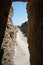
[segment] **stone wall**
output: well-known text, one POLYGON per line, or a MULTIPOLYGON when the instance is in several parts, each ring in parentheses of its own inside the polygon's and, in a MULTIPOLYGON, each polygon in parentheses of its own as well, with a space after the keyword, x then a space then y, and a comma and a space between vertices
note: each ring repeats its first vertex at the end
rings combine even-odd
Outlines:
POLYGON ((2 58, 4 51, 1 47, 2 42, 4 37, 6 26, 8 18, 9 10, 11 6, 11 2, 2 0, 0 2, 0 65, 2 64, 1 61, 2 63, 2 58))
POLYGON ((23 33, 25 37, 26 36, 27 38, 27 22, 24 23, 23 22, 21 26, 18 26, 23 33))
POLYGON ((31 65, 43 65, 43 1, 41 0, 30 0, 28 7, 27 5, 28 11, 27 11, 29 15, 28 18, 29 16, 28 29, 28 40, 30 52, 30 59, 31 65))
POLYGON ((13 9, 14 8, 10 7, 9 16, 8 14, 8 19, 6 27, 5 34, 3 39, 2 46, 1 48, 4 49, 4 52, 2 60, 2 65, 15 65, 14 62, 13 58, 14 60, 14 52, 16 40, 16 30, 12 22, 13 9))

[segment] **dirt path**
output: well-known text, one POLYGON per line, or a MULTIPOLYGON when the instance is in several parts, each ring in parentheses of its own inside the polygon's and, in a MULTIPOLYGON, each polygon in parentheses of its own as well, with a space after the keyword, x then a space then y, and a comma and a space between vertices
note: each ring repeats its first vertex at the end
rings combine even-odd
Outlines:
POLYGON ((28 49, 27 38, 25 37, 24 36, 20 29, 18 29, 16 40, 15 51, 15 65, 30 65, 30 60, 29 62, 30 58, 30 55, 28 49))

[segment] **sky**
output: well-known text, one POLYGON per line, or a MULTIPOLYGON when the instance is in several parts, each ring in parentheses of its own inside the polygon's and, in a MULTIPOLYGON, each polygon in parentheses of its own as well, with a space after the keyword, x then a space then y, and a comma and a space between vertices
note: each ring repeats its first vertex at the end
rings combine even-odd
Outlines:
POLYGON ((17 26, 17 25, 22 26, 20 25, 28 20, 27 15, 26 6, 27 2, 12 2, 13 9, 13 13, 14 13, 12 18, 13 24, 17 26))

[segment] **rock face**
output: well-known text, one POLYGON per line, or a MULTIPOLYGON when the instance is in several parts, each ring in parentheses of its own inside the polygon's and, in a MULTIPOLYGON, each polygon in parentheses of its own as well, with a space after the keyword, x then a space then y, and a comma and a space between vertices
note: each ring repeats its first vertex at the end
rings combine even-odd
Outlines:
POLYGON ((11 6, 10 11, 8 17, 8 21, 6 27, 5 33, 2 44, 2 48, 4 49, 4 52, 2 60, 2 65, 15 65, 13 59, 14 59, 13 55, 14 57, 14 51, 16 39, 16 29, 13 25, 12 20, 12 18, 11 18, 13 14, 13 8, 11 6))
POLYGON ((26 37, 27 35, 27 22, 23 23, 20 27, 21 31, 23 32, 26 37))
POLYGON ((2 0, 0 2, 0 65, 2 65, 2 58, 4 51, 4 49, 1 49, 1 47, 3 40, 5 32, 6 26, 8 19, 9 10, 11 6, 11 2, 7 1, 3 1, 3 2, 2 4, 2 0))
POLYGON ((41 0, 30 0, 30 2, 27 9, 28 9, 28 14, 29 14, 28 18, 29 16, 28 29, 28 40, 30 52, 30 59, 31 65, 43 65, 43 1, 41 0))

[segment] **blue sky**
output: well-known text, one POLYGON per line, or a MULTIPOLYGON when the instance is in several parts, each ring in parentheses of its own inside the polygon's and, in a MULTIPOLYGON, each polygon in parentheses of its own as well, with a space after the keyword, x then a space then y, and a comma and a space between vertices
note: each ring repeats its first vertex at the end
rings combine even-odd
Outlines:
POLYGON ((13 24, 15 25, 19 25, 19 26, 23 23, 28 20, 27 15, 26 6, 27 2, 13 2, 12 4, 13 8, 13 12, 14 14, 12 18, 13 24))

